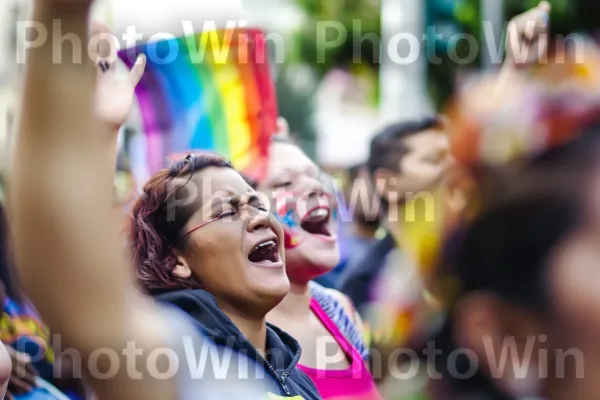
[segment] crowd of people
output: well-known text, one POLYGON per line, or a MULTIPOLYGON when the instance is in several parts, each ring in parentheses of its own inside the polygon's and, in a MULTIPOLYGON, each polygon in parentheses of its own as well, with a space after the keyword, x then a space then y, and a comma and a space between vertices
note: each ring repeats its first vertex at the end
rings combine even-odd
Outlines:
MULTIPOLYGON (((507 58, 500 72, 477 80, 457 96, 444 115, 392 124, 372 137, 368 160, 349 169, 349 185, 339 194, 328 176, 299 148, 283 119, 271 138, 266 177, 253 182, 218 153, 194 152, 152 176, 124 216, 121 203, 115 205, 116 133, 134 104, 134 89, 144 73, 145 57, 140 55, 126 82, 119 82, 112 65, 102 61, 54 63, 52 43, 29 49, 19 121, 7 177, 6 203, 0 214, 0 273, 3 307, 0 323, 0 381, 9 399, 220 399, 443 400, 592 399, 600 393, 594 369, 600 367, 600 355, 595 354, 600 326, 596 321, 596 264, 600 259, 600 163, 600 52, 592 45, 575 58, 571 47, 551 52, 547 33, 550 5, 545 1, 508 24, 507 58), (339 217, 341 207, 352 210, 351 221, 339 217)), ((64 31, 86 38, 92 0, 35 0, 34 19, 49 27, 59 18, 64 31)))

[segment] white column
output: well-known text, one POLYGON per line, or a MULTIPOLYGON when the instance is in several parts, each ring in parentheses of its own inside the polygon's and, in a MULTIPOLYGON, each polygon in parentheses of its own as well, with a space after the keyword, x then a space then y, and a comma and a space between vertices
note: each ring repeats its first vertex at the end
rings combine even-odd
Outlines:
POLYGON ((12 11, 14 6, 14 2, 9 0, 0 1, 0 75, 4 75, 7 71, 9 64, 9 60, 13 60, 14 56, 11 52, 11 44, 10 42, 14 36, 11 30, 14 26, 14 21, 12 21, 12 11))
POLYGON ((489 48, 493 45, 500 49, 504 50, 504 44, 501 43, 505 20, 504 19, 504 7, 503 0, 481 0, 480 6, 483 24, 483 30, 481 34, 481 59, 483 68, 488 69, 496 67, 494 60, 496 57, 492 55, 497 53, 497 49, 489 48))
POLYGON ((380 93, 381 117, 384 123, 407 119, 419 118, 428 114, 432 111, 431 102, 428 96, 426 74, 427 68, 424 36, 425 30, 425 0, 382 0, 382 63, 380 69, 380 93))

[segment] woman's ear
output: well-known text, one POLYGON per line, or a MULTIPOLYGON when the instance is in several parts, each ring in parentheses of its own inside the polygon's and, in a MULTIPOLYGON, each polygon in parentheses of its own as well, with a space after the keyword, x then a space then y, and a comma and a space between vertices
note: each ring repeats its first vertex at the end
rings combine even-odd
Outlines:
POLYGON ((485 293, 475 293, 462 300, 458 306, 455 320, 456 324, 454 335, 460 347, 472 350, 478 361, 479 366, 492 380, 495 385, 504 392, 519 397, 538 397, 540 388, 540 381, 537 354, 538 347, 531 340, 540 331, 532 316, 505 303, 493 295, 485 293))
POLYGON ((178 255, 175 251, 175 254, 177 261, 175 268, 173 269, 173 273, 176 277, 184 279, 188 279, 192 276, 192 272, 190 267, 184 256, 178 255))

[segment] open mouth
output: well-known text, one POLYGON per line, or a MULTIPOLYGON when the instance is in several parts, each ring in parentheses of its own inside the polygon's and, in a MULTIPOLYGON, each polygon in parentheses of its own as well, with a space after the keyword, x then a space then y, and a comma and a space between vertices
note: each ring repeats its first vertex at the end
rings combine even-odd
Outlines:
POLYGON ((275 239, 271 239, 262 242, 255 246, 250 252, 248 256, 249 261, 253 263, 275 263, 279 261, 278 247, 278 243, 275 239))
POLYGON ((301 226, 303 230, 311 234, 327 236, 331 236, 329 229, 330 212, 329 208, 320 206, 315 208, 308 212, 301 222, 301 226))

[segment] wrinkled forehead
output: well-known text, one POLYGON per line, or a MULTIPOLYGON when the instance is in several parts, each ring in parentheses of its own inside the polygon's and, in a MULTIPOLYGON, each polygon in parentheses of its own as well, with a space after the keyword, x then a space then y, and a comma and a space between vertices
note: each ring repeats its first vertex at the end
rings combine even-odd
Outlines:
POLYGON ((210 167, 201 171, 197 171, 191 176, 189 175, 173 179, 170 185, 170 189, 173 193, 174 200, 180 202, 181 206, 190 207, 195 210, 218 203, 224 204, 233 200, 239 201, 257 194, 238 172, 230 168, 224 168, 210 167))

